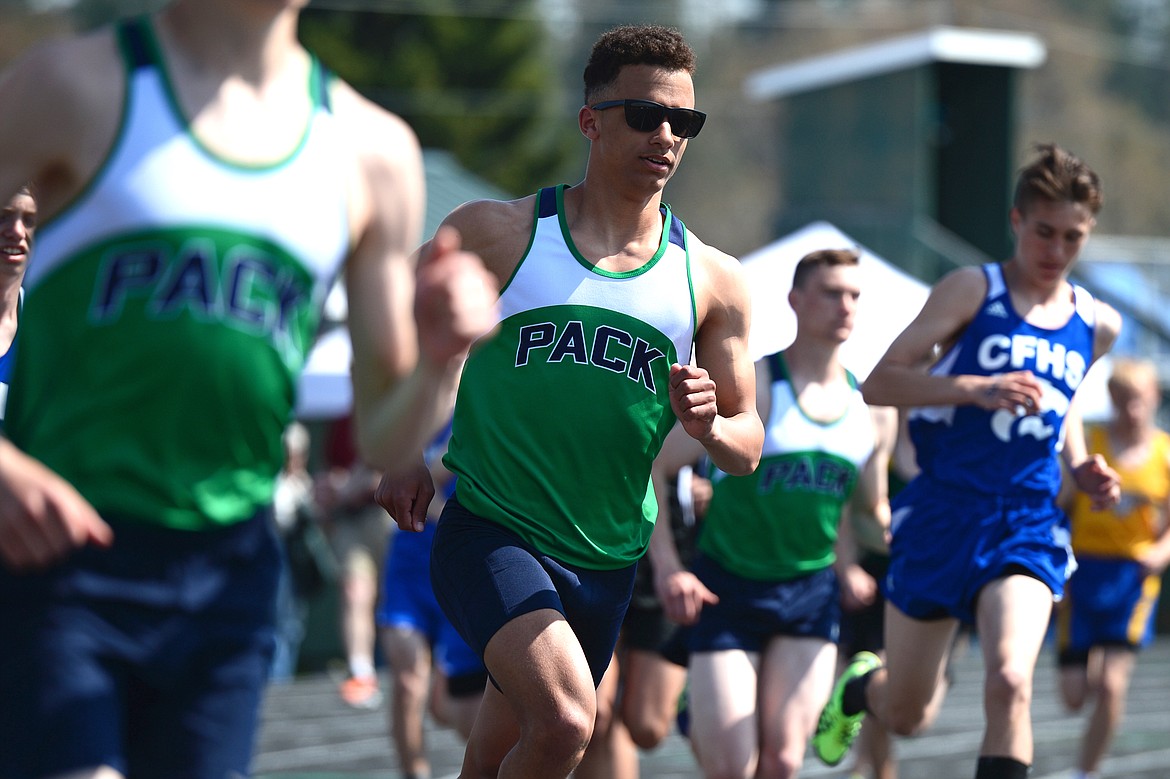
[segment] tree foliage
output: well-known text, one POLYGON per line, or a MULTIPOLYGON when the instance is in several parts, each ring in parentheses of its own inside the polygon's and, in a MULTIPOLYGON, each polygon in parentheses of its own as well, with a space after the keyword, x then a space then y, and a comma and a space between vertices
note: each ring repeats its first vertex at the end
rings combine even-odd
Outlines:
POLYGON ((301 39, 331 68, 369 98, 406 119, 418 134, 423 146, 450 149, 464 166, 509 192, 522 195, 573 174, 581 165, 579 137, 571 120, 577 103, 568 103, 560 86, 560 64, 547 45, 542 24, 531 10, 531 0, 513 0, 503 18, 461 17, 455 14, 404 15, 363 11, 305 10, 300 23, 301 39))

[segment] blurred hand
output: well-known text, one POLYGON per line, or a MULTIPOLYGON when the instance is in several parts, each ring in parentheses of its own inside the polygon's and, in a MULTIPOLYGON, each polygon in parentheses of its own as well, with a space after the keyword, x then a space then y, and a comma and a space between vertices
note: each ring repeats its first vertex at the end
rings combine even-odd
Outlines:
POLYGON ((1093 454, 1072 469, 1072 475, 1077 487, 1089 496, 1093 509, 1100 510, 1111 508, 1120 501, 1120 476, 1106 462, 1101 454, 1093 454))
POLYGON ((437 364, 444 364, 464 354, 475 341, 491 331, 498 322, 498 279, 486 269, 478 256, 461 250, 461 235, 451 226, 442 226, 423 250, 417 272, 414 310, 422 356, 437 364))
POLYGON ((433 478, 428 468, 424 464, 420 463, 396 476, 383 476, 375 493, 375 501, 384 508, 395 521, 401 530, 412 532, 421 532, 425 526, 428 508, 435 494, 433 478))
POLYGON ((1038 379, 1029 371, 1015 371, 986 377, 982 391, 976 396, 975 404, 987 410, 1005 409, 1016 412, 1022 409, 1024 413, 1036 413, 1040 411, 1043 388, 1038 379))
POLYGON ((718 603, 719 598, 712 592, 690 571, 680 570, 665 576, 655 578, 655 588, 664 610, 668 618, 681 625, 690 625, 696 623, 704 605, 718 603))
POLYGON ((878 586, 876 580, 858 565, 850 565, 838 574, 840 586, 842 608, 846 611, 856 611, 875 602, 878 591, 878 586))
POLYGON ((0 439, 0 559, 13 570, 25 571, 42 569, 62 560, 73 551, 90 543, 106 548, 113 543, 113 532, 92 507, 70 484, 39 462, 23 453, 7 440, 0 439))

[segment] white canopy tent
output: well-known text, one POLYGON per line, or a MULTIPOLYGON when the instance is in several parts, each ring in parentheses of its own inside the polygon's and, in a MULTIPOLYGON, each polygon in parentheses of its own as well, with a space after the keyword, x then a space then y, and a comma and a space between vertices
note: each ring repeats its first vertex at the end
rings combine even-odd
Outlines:
POLYGON ((337 325, 326 331, 320 336, 311 351, 300 379, 298 388, 297 417, 303 420, 340 418, 349 413, 352 405, 352 388, 350 374, 350 367, 352 360, 352 349, 347 328, 343 325, 337 325))

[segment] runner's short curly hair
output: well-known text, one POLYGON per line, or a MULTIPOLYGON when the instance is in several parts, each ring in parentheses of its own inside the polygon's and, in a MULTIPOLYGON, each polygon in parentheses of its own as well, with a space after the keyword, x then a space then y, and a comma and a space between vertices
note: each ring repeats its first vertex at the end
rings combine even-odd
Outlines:
POLYGON ((623 66, 644 64, 694 74, 696 62, 695 53, 677 29, 656 25, 623 25, 611 29, 603 34, 595 43, 584 71, 584 95, 586 104, 593 102, 599 93, 614 82, 623 66))

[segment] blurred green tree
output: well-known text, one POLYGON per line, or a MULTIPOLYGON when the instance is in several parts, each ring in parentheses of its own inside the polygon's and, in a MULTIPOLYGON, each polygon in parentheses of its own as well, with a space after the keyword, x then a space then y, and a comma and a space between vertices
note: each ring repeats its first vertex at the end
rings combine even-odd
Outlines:
POLYGON ((300 37, 331 68, 369 98, 403 117, 413 126, 424 146, 449 149, 466 168, 519 197, 541 186, 576 179, 580 174, 582 140, 573 122, 580 98, 564 89, 560 53, 529 0, 501 0, 492 16, 464 16, 450 3, 432 2, 424 15, 310 8, 301 14, 300 37))

